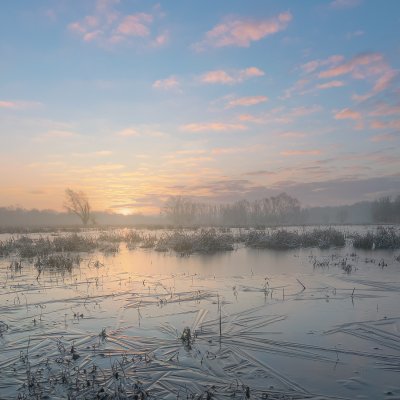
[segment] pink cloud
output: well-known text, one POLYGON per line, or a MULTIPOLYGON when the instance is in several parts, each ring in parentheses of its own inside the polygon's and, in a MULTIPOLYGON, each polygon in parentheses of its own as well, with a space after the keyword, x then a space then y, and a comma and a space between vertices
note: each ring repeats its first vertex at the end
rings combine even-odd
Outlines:
POLYGON ((119 4, 120 0, 97 0, 96 3, 96 9, 98 12, 102 12, 106 11, 114 5, 119 4))
POLYGON ((69 139, 80 136, 75 132, 64 130, 49 130, 49 131, 34 138, 35 141, 41 142, 41 141, 69 139))
POLYGON ((149 35, 150 33, 149 25, 153 22, 153 16, 149 14, 143 13, 136 13, 138 14, 129 15, 123 18, 122 22, 117 26, 117 32, 120 34, 132 36, 137 36, 144 37, 149 35))
POLYGON ((169 32, 167 32, 167 31, 163 33, 158 35, 154 40, 153 42, 154 46, 158 47, 161 46, 165 45, 169 40, 170 37, 169 32))
POLYGON ((256 67, 249 67, 242 71, 241 72, 242 76, 246 78, 249 77, 257 77, 265 75, 264 71, 263 71, 256 67))
POLYGON ((232 77, 226 72, 222 70, 217 70, 213 71, 210 71, 201 76, 201 81, 204 83, 211 83, 230 84, 235 83, 235 79, 232 77))
POLYGON ((0 100, 0 110, 1 108, 8 109, 21 110, 25 109, 36 108, 42 106, 42 103, 38 102, 30 101, 16 101, 0 100))
POLYGON ((323 84, 320 84, 316 86, 318 90, 319 89, 323 90, 326 89, 335 88, 344 86, 344 83, 341 81, 334 80, 323 84))
POLYGON ((307 107, 303 106, 294 108, 286 113, 288 117, 292 117, 294 118, 307 116, 318 112, 322 110, 322 107, 318 105, 314 105, 307 107))
POLYGON ((169 77, 161 80, 157 80, 153 83, 152 87, 156 89, 168 90, 177 89, 179 88, 179 83, 176 77, 175 76, 171 76, 169 77))
POLYGON ((256 67, 249 67, 242 70, 235 70, 227 72, 223 70, 216 70, 210 71, 204 74, 200 77, 200 81, 204 83, 211 84, 235 84, 254 77, 259 77, 265 75, 264 71, 256 67))
POLYGON ((237 147, 233 147, 217 148, 212 149, 211 154, 215 155, 234 154, 247 153, 252 152, 256 152, 260 150, 260 146, 256 145, 258 146, 237 147))
POLYGON ((86 42, 90 42, 96 39, 102 35, 102 31, 101 30, 97 30, 95 31, 89 32, 83 35, 83 40, 86 42))
POLYGON ((377 135, 370 138, 370 141, 375 142, 383 142, 394 141, 396 138, 396 136, 389 134, 380 134, 382 135, 377 135))
POLYGON ((380 65, 375 68, 371 69, 371 68, 365 70, 365 67, 374 64, 380 63, 384 60, 382 54, 378 53, 366 53, 354 57, 350 60, 337 66, 328 69, 319 73, 319 78, 331 78, 339 76, 348 74, 352 74, 354 78, 362 79, 369 75, 379 73, 379 69, 380 65), (364 70, 361 69, 364 67, 364 70))
POLYGON ((215 122, 209 123, 194 123, 183 125, 180 130, 191 132, 217 131, 223 132, 228 131, 233 131, 244 130, 248 128, 242 124, 215 122))
POLYGON ((292 14, 289 12, 284 12, 272 18, 264 20, 236 19, 228 18, 223 22, 217 25, 212 29, 206 33, 204 41, 197 45, 197 49, 202 49, 205 47, 219 47, 230 46, 249 47, 252 42, 257 41, 286 29, 289 23, 292 19, 292 14))
POLYGON ((239 121, 256 123, 263 124, 275 124, 284 125, 293 122, 299 118, 301 118, 320 112, 323 108, 318 105, 313 105, 309 106, 303 106, 292 108, 280 107, 274 108, 267 112, 265 112, 259 115, 246 114, 242 114, 238 116, 239 121))
POLYGON ((265 119, 249 114, 242 114, 238 117, 240 121, 256 123, 265 123, 265 119))
POLYGON ((298 93, 303 94, 305 93, 305 87, 310 83, 310 79, 298 79, 292 86, 285 90, 284 94, 282 98, 287 99, 292 97, 294 93, 298 93))
POLYGON ((387 116, 399 114, 400 116, 400 105, 393 106, 385 103, 381 103, 371 112, 370 113, 371 116, 387 116))
POLYGON ((397 72, 390 69, 387 69, 383 74, 376 82, 372 90, 375 94, 376 93, 380 92, 388 88, 392 81, 395 76, 396 78, 397 72))
POLYGON ((152 13, 141 12, 128 15, 124 15, 113 8, 118 4, 120 0, 97 0, 94 15, 88 15, 81 20, 72 22, 68 26, 69 31, 81 37, 84 42, 96 42, 103 47, 107 47, 125 42, 130 43, 135 38, 141 38, 141 42, 151 47, 159 47, 164 45, 168 42, 169 36, 168 31, 160 32, 156 35, 152 35, 152 27, 155 20, 163 16, 159 6, 152 7, 152 13))
POLYGON ((377 120, 373 120, 372 122, 371 120, 370 127, 373 129, 389 129, 400 130, 400 120, 382 121, 377 120))
POLYGON ((17 104, 16 102, 8 101, 0 101, 0 108, 17 108, 17 104))
POLYGON ((68 25, 68 29, 73 32, 76 33, 84 34, 86 32, 86 28, 81 23, 77 22, 73 22, 68 25))
POLYGON ((90 15, 91 16, 86 16, 84 20, 84 24, 89 27, 92 28, 98 26, 99 22, 98 18, 94 16, 90 15))
POLYGON ((335 119, 340 120, 346 119, 359 120, 362 118, 360 113, 352 110, 349 108, 347 108, 340 111, 335 114, 335 119))
POLYGON ((343 61, 344 57, 341 55, 333 55, 328 58, 323 60, 313 60, 306 63, 300 66, 301 69, 306 73, 311 73, 323 66, 330 65, 330 66, 335 65, 343 61))
POLYGON ((230 108, 238 106, 250 106, 259 104, 268 101, 268 98, 265 96, 250 96, 246 97, 243 97, 232 100, 227 104, 227 108, 230 108))
POLYGON ((127 128, 117 132, 117 134, 115 135, 122 137, 135 137, 140 136, 140 133, 136 130, 133 128, 127 128))

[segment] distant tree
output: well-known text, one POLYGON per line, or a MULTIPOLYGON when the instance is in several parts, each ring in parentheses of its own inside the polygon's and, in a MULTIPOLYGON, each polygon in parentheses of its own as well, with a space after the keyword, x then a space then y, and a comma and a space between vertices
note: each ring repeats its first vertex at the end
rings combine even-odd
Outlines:
POLYGON ((385 196, 378 199, 372 204, 372 215, 375 223, 376 222, 381 223, 385 223, 394 222, 393 219, 393 204, 390 197, 389 196, 385 196))
POLYGON ((89 203, 88 199, 85 193, 81 191, 75 191, 67 187, 65 194, 66 198, 64 204, 64 208, 69 212, 78 216, 81 220, 84 226, 87 226, 90 222, 94 223, 94 218, 91 212, 91 207, 89 203))
POLYGON ((396 196, 398 197, 392 198, 388 196, 382 197, 373 202, 371 207, 372 211, 373 221, 380 223, 396 223, 400 222, 400 195, 396 196))
POLYGON ((193 223, 195 219, 196 215, 197 208, 198 208, 196 203, 185 197, 181 196, 171 196, 165 203, 162 209, 162 213, 175 225, 180 226, 189 225, 193 223))
POLYGON ((283 192, 276 196, 271 197, 269 201, 271 210, 272 218, 278 223, 286 223, 290 221, 294 223, 300 212, 300 204, 299 200, 295 198, 288 195, 287 193, 283 192))
POLYGON ((348 209, 343 207, 340 207, 337 212, 337 218, 339 222, 339 223, 343 224, 347 221, 348 217, 348 209))

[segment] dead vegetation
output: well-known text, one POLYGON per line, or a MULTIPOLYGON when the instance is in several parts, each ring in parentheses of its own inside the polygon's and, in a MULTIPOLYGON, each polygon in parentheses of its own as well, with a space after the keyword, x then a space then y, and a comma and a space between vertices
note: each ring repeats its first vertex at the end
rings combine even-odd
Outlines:
POLYGON ((334 247, 343 247, 345 244, 345 237, 343 233, 332 228, 326 229, 316 229, 310 232, 306 231, 301 232, 284 230, 280 229, 275 231, 250 231, 246 239, 246 245, 253 248, 265 248, 281 250, 289 249, 313 247, 325 248, 334 247))
POLYGON ((400 233, 396 231, 393 227, 378 227, 375 233, 370 231, 364 234, 358 234, 354 235, 353 244, 354 248, 369 249, 387 249, 394 250, 400 248, 400 233))

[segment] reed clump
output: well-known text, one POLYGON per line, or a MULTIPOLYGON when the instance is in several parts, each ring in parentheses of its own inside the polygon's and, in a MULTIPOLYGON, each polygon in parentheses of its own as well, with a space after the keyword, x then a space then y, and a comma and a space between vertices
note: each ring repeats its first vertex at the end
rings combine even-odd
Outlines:
POLYGON ((39 257, 35 260, 34 265, 38 270, 40 272, 44 270, 47 270, 59 272, 72 272, 72 270, 75 265, 78 266, 80 265, 81 259, 79 255, 74 255, 62 253, 63 254, 53 254, 41 257, 39 257))
POLYGON ((81 235, 75 234, 77 233, 73 233, 65 236, 61 236, 54 238, 53 243, 53 247, 55 252, 90 252, 96 250, 99 246, 99 242, 92 238, 81 235))
POLYGON ((393 227, 379 227, 375 232, 368 232, 365 234, 359 234, 355 235, 353 242, 353 246, 356 248, 369 249, 390 249, 392 250, 400 248, 400 233, 396 231, 393 227))
POLYGON ((156 248, 159 251, 164 251, 170 249, 180 254, 203 253, 214 253, 220 251, 230 251, 234 249, 233 245, 234 241, 233 235, 229 233, 223 233, 219 232, 214 229, 201 229, 203 230, 192 232, 177 231, 164 235, 158 240, 156 248))
POLYGON ((326 248, 333 247, 341 247, 345 245, 345 237, 343 233, 332 228, 325 229, 315 229, 309 232, 305 231, 300 233, 297 231, 290 231, 281 229, 270 232, 256 230, 248 232, 245 243, 248 247, 257 248, 265 248, 281 250, 312 247, 326 248))

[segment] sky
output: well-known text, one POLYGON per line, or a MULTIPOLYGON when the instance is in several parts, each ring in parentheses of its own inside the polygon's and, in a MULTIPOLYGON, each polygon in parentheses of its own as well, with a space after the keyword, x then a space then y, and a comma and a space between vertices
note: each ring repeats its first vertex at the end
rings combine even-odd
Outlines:
POLYGON ((94 209, 127 214, 133 213, 156 214, 168 196, 183 195, 214 203, 260 199, 283 191, 298 198, 304 206, 347 204, 400 193, 400 0, 352 0, 309 1, 235 0, 173 0, 160 2, 127 0, 8 0, 0 3, 0 206, 62 210, 65 188, 86 191, 94 209))

